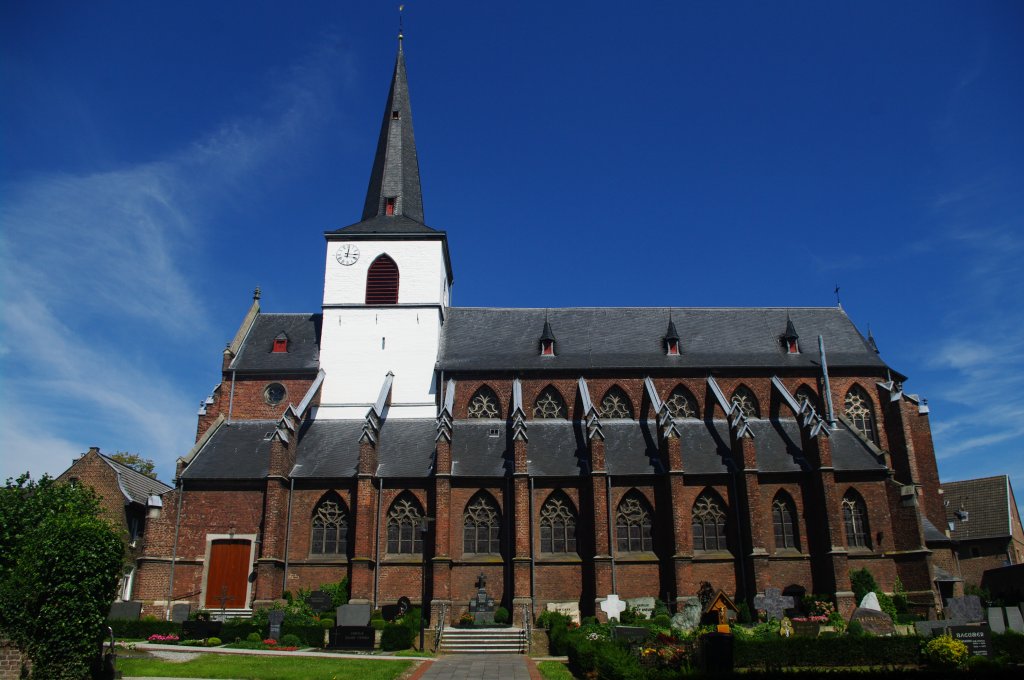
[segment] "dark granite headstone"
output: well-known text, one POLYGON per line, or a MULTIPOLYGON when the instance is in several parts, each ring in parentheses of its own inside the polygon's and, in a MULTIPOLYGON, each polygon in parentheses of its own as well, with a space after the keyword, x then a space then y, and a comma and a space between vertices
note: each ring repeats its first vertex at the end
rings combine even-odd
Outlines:
POLYGON ((333 601, 331 597, 328 593, 321 591, 314 591, 308 596, 307 601, 310 607, 317 613, 327 611, 332 607, 333 601))
POLYGON ((336 626, 353 626, 364 627, 368 625, 372 614, 372 608, 370 604, 346 604, 337 608, 336 613, 336 626))
POLYGON ((486 577, 482 572, 478 579, 478 588, 477 595, 469 601, 469 613, 473 615, 475 624, 494 624, 494 612, 496 607, 493 599, 489 597, 486 591, 486 577))
POLYGON ((614 626, 612 629, 612 635, 614 639, 621 640, 625 640, 629 642, 642 642, 648 637, 649 629, 645 627, 621 626, 614 626))
POLYGON ((946 603, 945 618, 952 621, 976 623, 985 621, 985 614, 979 597, 975 595, 966 595, 968 596, 947 599, 946 603))
POLYGON ((990 635, 990 631, 984 626, 951 626, 950 633, 953 638, 961 641, 966 645, 971 655, 982 656, 991 656, 992 650, 990 635))
POLYGON ((178 604, 173 604, 171 611, 171 621, 175 623, 182 623, 188 619, 191 611, 191 605, 187 603, 182 603, 178 604))
POLYGON ((141 614, 142 602, 127 601, 113 602, 107 619, 116 620, 138 620, 141 614))
POLYGON ((863 627, 865 631, 874 635, 891 635, 895 633, 895 628, 892 620, 890 616, 884 612, 873 609, 858 607, 851 616, 850 623, 859 622, 863 627))
POLYGON ((285 613, 283 610, 272 610, 268 612, 269 630, 268 638, 279 641, 281 636, 281 629, 285 613))
POLYGON ((786 614, 786 610, 792 609, 795 605, 793 596, 783 595, 780 589, 770 588, 766 588, 764 594, 755 596, 754 601, 755 610, 764 610, 769 618, 781 621, 786 614))

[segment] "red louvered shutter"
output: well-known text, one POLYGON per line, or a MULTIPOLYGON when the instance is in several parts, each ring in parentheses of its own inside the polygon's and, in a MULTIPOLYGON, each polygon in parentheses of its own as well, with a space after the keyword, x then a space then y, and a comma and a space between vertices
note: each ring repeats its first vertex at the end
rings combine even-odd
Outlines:
POLYGON ((399 280, 399 273, 397 265, 387 254, 379 256, 368 269, 365 301, 367 305, 397 304, 398 300, 399 280))

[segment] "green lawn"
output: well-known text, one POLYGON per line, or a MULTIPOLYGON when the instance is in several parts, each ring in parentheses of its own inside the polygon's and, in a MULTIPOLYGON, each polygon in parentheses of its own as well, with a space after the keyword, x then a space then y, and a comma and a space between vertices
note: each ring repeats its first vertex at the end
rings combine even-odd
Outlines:
POLYGON ((537 665, 538 670, 546 680, 573 680, 574 677, 567 667, 565 663, 558 661, 540 661, 537 665))
POLYGON ((153 658, 118 658, 117 667, 126 676, 225 678, 244 680, 339 680, 356 677, 362 680, 394 680, 414 664, 410 661, 347 659, 335 659, 246 655, 204 654, 197 658, 183 663, 171 662, 153 658))

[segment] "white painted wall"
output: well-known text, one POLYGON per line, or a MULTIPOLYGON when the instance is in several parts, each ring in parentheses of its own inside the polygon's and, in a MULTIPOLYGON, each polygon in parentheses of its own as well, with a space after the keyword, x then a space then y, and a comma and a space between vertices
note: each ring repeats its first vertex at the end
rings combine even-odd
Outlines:
POLYGON ((326 373, 316 419, 362 419, 377 398, 387 372, 395 373, 388 418, 433 418, 437 413, 434 369, 438 355, 443 307, 447 305, 447 277, 441 241, 352 241, 361 250, 358 262, 350 266, 342 266, 335 257, 340 242, 332 241, 327 244, 320 366, 326 373), (386 252, 399 267, 399 302, 397 306, 364 307, 366 273, 373 259, 386 252), (337 307, 331 305, 357 305, 337 307))

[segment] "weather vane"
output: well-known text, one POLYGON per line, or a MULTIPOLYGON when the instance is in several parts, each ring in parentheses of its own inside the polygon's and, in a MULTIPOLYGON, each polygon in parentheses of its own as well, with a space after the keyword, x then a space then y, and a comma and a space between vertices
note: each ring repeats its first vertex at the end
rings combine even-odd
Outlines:
POLYGON ((404 31, 403 26, 402 15, 405 5, 401 3, 398 7, 399 15, 399 39, 402 39, 404 31))

